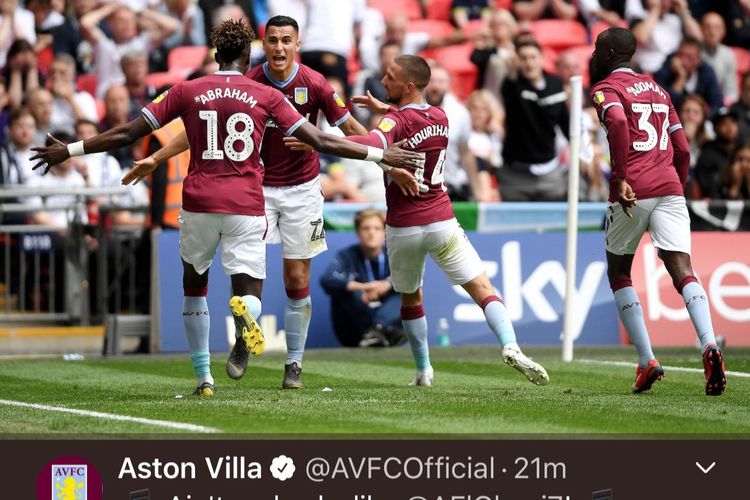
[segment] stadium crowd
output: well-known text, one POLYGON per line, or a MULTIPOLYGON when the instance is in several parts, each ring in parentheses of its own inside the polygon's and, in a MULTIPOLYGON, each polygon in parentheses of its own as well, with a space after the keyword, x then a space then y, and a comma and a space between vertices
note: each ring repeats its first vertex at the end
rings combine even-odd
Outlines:
MULTIPOLYGON (((31 146, 43 143, 49 131, 79 140, 137 117, 141 108, 173 83, 215 71, 217 67, 206 39, 211 26, 223 20, 245 18, 262 37, 265 19, 278 14, 292 15, 300 24, 301 61, 324 75, 341 96, 370 94, 383 100, 382 77, 386 63, 399 53, 419 53, 430 59, 434 73, 426 94, 430 103, 445 109, 452 127, 444 177, 453 201, 564 200, 568 157, 568 78, 581 74, 587 88, 594 37, 613 24, 630 28, 638 41, 637 70, 649 73, 668 91, 682 119, 692 150, 691 173, 686 195, 690 198, 748 199, 750 188, 750 0, 261 0, 230 3, 207 0, 142 0, 125 3, 90 0, 1 0, 0 15, 0 184, 40 185, 29 162, 31 146)), ((54 170, 44 186, 103 186, 119 184, 120 173, 150 152, 140 141, 134 147, 75 161, 54 170)), ((326 200, 382 201, 384 197, 381 175, 363 162, 322 156, 322 184, 326 200)), ((606 138, 586 97, 583 123, 581 200, 606 200, 609 159, 606 138)), ((138 205, 150 203, 148 189, 143 185, 120 203, 138 205)), ((142 225, 147 219, 141 214, 123 214, 117 222, 142 225)), ((350 105, 362 123, 373 124, 380 118, 350 105)), ((252 53, 255 65, 264 59, 260 45, 252 53)), ((154 204, 164 213, 163 194, 154 204)))

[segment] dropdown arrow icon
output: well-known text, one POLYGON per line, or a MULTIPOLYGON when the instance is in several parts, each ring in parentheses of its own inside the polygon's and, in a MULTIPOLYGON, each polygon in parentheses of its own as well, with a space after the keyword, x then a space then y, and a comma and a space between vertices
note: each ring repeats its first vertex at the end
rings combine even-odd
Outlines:
POLYGON ((715 460, 714 462, 713 462, 707 467, 702 466, 699 462, 696 461, 695 463, 698 468, 705 474, 707 474, 713 469, 716 464, 715 460))

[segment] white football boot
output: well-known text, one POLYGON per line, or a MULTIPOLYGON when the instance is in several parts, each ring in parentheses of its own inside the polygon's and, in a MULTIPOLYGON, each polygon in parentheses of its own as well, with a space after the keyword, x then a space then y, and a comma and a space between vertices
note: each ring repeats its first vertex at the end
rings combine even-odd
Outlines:
POLYGON ((524 354, 516 344, 509 344, 504 347, 502 353, 502 358, 504 362, 522 373, 533 383, 537 385, 547 385, 549 382, 549 377, 546 371, 540 364, 533 361, 524 354))

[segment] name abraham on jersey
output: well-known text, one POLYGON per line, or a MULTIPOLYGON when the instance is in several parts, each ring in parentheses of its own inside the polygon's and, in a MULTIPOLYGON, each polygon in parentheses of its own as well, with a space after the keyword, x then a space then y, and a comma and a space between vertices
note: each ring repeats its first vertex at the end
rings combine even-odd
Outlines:
POLYGON ((633 95, 633 96, 637 96, 641 93, 648 91, 650 91, 658 94, 662 99, 666 99, 666 96, 663 91, 658 85, 653 82, 648 82, 640 81, 626 88, 627 92, 633 95))
POLYGON ((441 125, 432 125, 427 127, 426 127, 414 134, 414 135, 407 143, 412 149, 417 147, 423 141, 435 136, 443 136, 448 138, 448 127, 441 125))
POLYGON ((195 101, 204 104, 215 99, 230 98, 241 101, 253 108, 259 102, 252 96, 247 94, 247 92, 240 92, 239 88, 228 89, 217 88, 212 90, 208 90, 203 94, 198 95, 194 97, 195 101))

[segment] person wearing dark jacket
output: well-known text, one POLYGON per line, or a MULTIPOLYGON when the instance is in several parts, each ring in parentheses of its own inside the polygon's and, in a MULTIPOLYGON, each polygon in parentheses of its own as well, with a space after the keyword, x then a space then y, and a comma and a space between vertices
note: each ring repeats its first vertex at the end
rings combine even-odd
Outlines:
POLYGON ((334 331, 341 344, 347 347, 384 347, 402 344, 406 339, 401 326, 400 297, 393 289, 390 282, 390 269, 385 246, 385 216, 380 210, 367 209, 356 213, 355 224, 359 243, 339 251, 334 257, 321 277, 321 285, 331 297, 331 312, 334 331))
POLYGON ((721 187, 721 174, 730 162, 730 158, 739 138, 739 130, 736 112, 722 106, 712 118, 716 139, 706 142, 702 148, 695 169, 695 179, 699 185, 702 197, 717 199, 722 198, 721 187))
POLYGON ((695 38, 687 37, 681 41, 678 51, 669 57, 661 68, 654 75, 654 80, 668 92, 675 108, 679 108, 685 97, 690 94, 697 93, 708 102, 710 115, 714 113, 723 105, 723 94, 716 75, 714 71, 709 64, 701 59, 701 44, 695 38))

